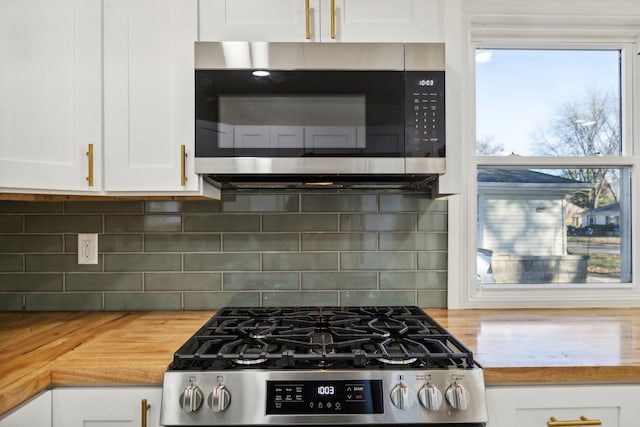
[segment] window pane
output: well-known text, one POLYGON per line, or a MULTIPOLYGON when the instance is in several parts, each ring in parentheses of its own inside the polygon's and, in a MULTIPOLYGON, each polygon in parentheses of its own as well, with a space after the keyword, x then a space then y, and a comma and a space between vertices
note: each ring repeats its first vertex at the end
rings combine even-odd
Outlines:
POLYGON ((482 168, 478 170, 477 266, 478 280, 482 283, 546 284, 561 283, 630 282, 630 228, 628 186, 630 170, 604 168, 539 170, 482 168))
POLYGON ((482 49, 476 49, 476 151, 477 155, 572 156, 583 156, 596 155, 617 156, 621 154, 621 89, 621 50, 482 49))

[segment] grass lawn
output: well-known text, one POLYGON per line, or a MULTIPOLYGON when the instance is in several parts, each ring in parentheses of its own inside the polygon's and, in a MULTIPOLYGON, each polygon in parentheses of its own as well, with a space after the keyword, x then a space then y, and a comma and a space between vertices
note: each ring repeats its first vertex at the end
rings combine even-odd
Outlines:
MULTIPOLYGON (((587 268, 590 273, 617 275, 620 275, 620 256, 617 254, 603 254, 590 252, 587 264, 587 268)), ((620 237, 594 236, 571 236, 567 238, 568 243, 577 242, 584 244, 597 244, 620 245, 620 237)), ((579 254, 577 251, 573 253, 579 254)))

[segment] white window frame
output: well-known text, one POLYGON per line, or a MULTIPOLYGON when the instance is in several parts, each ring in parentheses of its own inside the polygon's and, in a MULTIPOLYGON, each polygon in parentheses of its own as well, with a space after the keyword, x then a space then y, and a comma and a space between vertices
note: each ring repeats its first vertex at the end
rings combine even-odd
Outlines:
POLYGON ((605 307, 640 306, 640 220, 640 203, 640 108, 640 26, 630 24, 626 17, 604 19, 549 16, 482 16, 468 16, 468 41, 466 56, 460 63, 466 66, 466 90, 461 99, 466 110, 462 120, 464 163, 468 164, 460 194, 449 198, 449 308, 532 307, 605 307), (555 167, 627 167, 631 168, 630 203, 630 233, 626 240, 632 245, 630 262, 632 279, 630 283, 542 284, 538 285, 478 284, 476 278, 477 216, 478 212, 476 170, 484 166, 496 167, 517 166, 542 169, 546 166, 555 167), (585 157, 489 156, 475 157, 475 77, 475 54, 477 48, 550 49, 618 49, 622 51, 621 84, 622 108, 622 135, 623 155, 616 157, 585 157))

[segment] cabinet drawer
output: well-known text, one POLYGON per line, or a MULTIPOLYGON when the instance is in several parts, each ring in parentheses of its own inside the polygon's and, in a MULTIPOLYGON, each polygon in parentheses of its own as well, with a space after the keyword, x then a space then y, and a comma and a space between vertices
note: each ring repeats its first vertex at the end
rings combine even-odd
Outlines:
POLYGON ((640 392, 640 385, 558 385, 556 386, 495 386, 487 387, 487 398, 489 421, 487 427, 545 427, 552 416, 559 421, 579 420, 584 417, 590 420, 600 420, 603 427, 635 427, 640 416, 640 409, 635 401, 640 392))

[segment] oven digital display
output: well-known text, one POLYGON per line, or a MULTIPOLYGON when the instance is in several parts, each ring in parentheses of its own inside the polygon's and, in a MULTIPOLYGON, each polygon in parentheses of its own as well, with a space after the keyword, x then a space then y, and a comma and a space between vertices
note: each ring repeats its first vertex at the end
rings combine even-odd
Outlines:
POLYGON ((266 415, 295 414, 368 414, 383 413, 382 380, 334 380, 332 381, 267 381, 267 400, 266 415))

